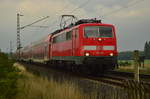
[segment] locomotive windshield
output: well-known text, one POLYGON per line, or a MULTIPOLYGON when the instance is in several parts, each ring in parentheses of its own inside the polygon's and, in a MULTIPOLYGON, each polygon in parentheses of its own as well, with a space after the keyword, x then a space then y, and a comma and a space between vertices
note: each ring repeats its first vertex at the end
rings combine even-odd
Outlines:
POLYGON ((111 27, 101 26, 88 26, 84 28, 84 35, 86 38, 95 37, 113 37, 112 30, 112 28, 111 27))

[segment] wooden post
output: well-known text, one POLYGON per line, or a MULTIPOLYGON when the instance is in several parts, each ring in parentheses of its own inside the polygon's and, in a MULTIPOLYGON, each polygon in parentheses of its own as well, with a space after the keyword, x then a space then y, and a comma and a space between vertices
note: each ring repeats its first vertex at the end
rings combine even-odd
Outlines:
POLYGON ((138 64, 139 60, 139 51, 137 50, 135 50, 133 54, 134 60, 134 79, 139 82, 139 62, 138 64))

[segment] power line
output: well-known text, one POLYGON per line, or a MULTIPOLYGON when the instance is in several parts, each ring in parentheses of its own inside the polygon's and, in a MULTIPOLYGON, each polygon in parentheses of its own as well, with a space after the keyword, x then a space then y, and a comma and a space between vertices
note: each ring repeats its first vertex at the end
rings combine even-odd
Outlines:
MULTIPOLYGON (((122 10, 130 7, 135 5, 145 0, 140 0, 133 2, 134 0, 131 1, 130 3, 128 3, 129 4, 119 9, 117 9, 111 12, 107 13, 101 16, 107 17, 110 16, 112 14, 116 13, 122 10), (131 3, 132 1, 133 3, 131 3), (130 3, 131 3, 131 4, 130 3)), ((72 13, 83 7, 82 8, 90 2, 90 0, 88 0, 80 5, 76 8, 69 12, 72 13)), ((58 20, 54 20, 49 27, 54 27, 57 23, 58 20)), ((62 11, 68 6, 65 6, 64 8, 62 11)), ((68 19, 69 20, 69 19, 68 19)))
POLYGON ((87 0, 87 1, 83 3, 76 8, 69 13, 72 13, 77 10, 84 7, 84 6, 88 4, 90 0, 87 0))
MULTIPOLYGON (((37 27, 47 28, 51 27, 50 26, 49 27, 47 22, 47 26, 33 26, 31 27, 36 27, 35 31, 36 30, 40 28, 37 27)), ((65 10, 67 8, 69 4, 67 4, 58 12, 61 12, 65 10)), ((56 21, 53 21, 53 23, 50 23, 53 25, 57 23, 57 19, 56 21)), ((45 29, 40 32, 45 32, 47 30, 45 29)), ((53 15, 51 18, 54 17, 53 15)), ((63 1, 66 2, 66 0, 63 1)), ((57 16, 57 14, 54 15, 57 16)), ((69 0, 67 0, 67 1, 68 1, 69 0)), ((44 23, 45 25, 45 22, 44 23)), ((43 24, 42 23, 42 25, 43 25, 43 24)))
MULTIPOLYGON (((71 11, 69 12, 72 13, 81 8, 82 8, 90 2, 90 0, 87 0, 87 1, 83 3, 71 11)), ((56 20, 54 21, 53 21, 49 27, 54 27, 54 26, 57 22, 57 20, 56 20)))
POLYGON ((34 22, 30 24, 26 25, 22 27, 19 28, 22 29, 23 29, 27 27, 32 26, 32 25, 41 21, 45 19, 49 18, 49 16, 47 16, 34 22))
MULTIPOLYGON (((129 4, 119 9, 114 10, 108 13, 102 15, 102 16, 107 17, 122 10, 130 7, 135 5, 144 1, 145 0, 138 0, 134 2, 130 4, 131 3, 127 3, 129 4)), ((132 2, 132 1, 131 0, 131 2, 132 2)))
MULTIPOLYGON (((76 11, 81 8, 88 4, 90 0, 87 0, 87 1, 83 3, 71 11, 69 12, 72 13, 75 11, 76 11)), ((59 26, 57 25, 56 25, 58 20, 55 19, 55 21, 53 21, 49 27, 53 28, 55 26, 59 26)), ((67 7, 71 4, 67 4, 63 7, 64 8, 59 11, 60 12, 64 11, 66 8, 69 8, 67 7)), ((22 29, 31 25, 37 22, 34 22, 30 24, 23 27, 20 27, 20 29, 22 29)), ((58 18, 60 17, 59 15, 58 18)), ((40 27, 41 27, 41 26, 37 26, 40 27)), ((56 13, 55 15, 57 15, 56 13)), ((43 27, 44 26, 42 26, 42 27, 43 27)), ((20 46, 21 48, 21 45, 20 46)))

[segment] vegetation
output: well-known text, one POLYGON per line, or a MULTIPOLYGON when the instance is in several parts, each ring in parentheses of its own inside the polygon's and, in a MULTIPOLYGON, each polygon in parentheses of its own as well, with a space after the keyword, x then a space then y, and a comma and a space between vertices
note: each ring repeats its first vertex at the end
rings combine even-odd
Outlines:
POLYGON ((13 98, 16 94, 18 90, 17 89, 17 84, 16 86, 18 76, 17 71, 15 67, 13 67, 14 61, 9 59, 8 58, 6 54, 0 52, 0 99, 13 99, 13 98))
MULTIPOLYGON (((119 52, 118 57, 119 60, 132 60, 133 58, 133 51, 125 51, 123 52, 119 52)), ((145 56, 145 59, 150 59, 150 40, 148 43, 148 40, 145 44, 144 49, 144 51, 140 51, 139 50, 140 56, 145 56)))
POLYGON ((144 54, 146 59, 150 59, 150 41, 148 42, 146 42, 144 48, 144 54))
MULTIPOLYGON (((129 67, 119 67, 121 68, 117 69, 117 71, 126 72, 134 72, 134 69, 129 67)), ((141 73, 139 74, 150 74, 150 68, 140 68, 139 72, 141 73)))
MULTIPOLYGON (((133 51, 125 51, 123 52, 119 52, 118 56, 118 60, 132 60, 133 58, 133 51)), ((140 56, 144 56, 144 52, 143 51, 139 51, 140 56)))
POLYGON ((131 66, 132 62, 130 61, 119 61, 118 64, 120 66, 131 66))
MULTIPOLYGON (((134 61, 132 60, 119 60, 118 62, 119 68, 117 69, 118 71, 127 72, 134 72, 134 61)), ((142 65, 140 68, 140 73, 143 74, 150 74, 150 60, 145 60, 144 64, 144 68, 142 65)))
MULTIPOLYGON (((52 77, 49 81, 47 78, 45 78, 38 76, 26 71, 23 71, 22 74, 24 77, 19 79, 18 81, 18 85, 19 89, 24 89, 18 93, 15 99, 96 99, 96 92, 92 92, 94 93, 88 95, 81 92, 77 86, 75 84, 68 81, 61 82, 55 81, 52 77)), ((20 69, 20 66, 19 67, 20 69)))
MULTIPOLYGON (((46 78, 45 78, 38 76, 26 71, 23 71, 22 74, 24 77, 18 80, 18 87, 23 90, 18 93, 15 99, 129 99, 137 99, 137 97, 144 97, 141 99, 145 99, 146 95, 144 84, 140 84, 140 85, 137 89, 137 84, 134 82, 128 82, 126 88, 124 89, 117 87, 113 86, 109 86, 109 84, 98 83, 96 82, 91 82, 93 83, 93 87, 91 87, 91 83, 86 83, 92 81, 85 80, 85 82, 80 85, 76 84, 73 79, 72 81, 70 78, 69 82, 67 79, 61 80, 59 82, 58 78, 55 75, 54 77, 46 78), (81 86, 88 88, 88 92, 87 90, 86 92, 82 90, 81 86), (140 91, 143 94, 139 94, 140 91), (55 77, 57 78, 57 80, 55 80, 55 77), (141 87, 142 85, 142 89, 141 87)), ((19 68, 23 70, 26 70, 22 68, 20 64, 18 64, 19 68)), ((64 76, 60 75, 60 78, 64 76)))

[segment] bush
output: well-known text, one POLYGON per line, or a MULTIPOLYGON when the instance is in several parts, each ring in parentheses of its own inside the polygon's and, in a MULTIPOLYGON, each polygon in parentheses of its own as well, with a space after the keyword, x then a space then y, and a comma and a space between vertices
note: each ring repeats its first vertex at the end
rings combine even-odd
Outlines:
POLYGON ((9 60, 6 54, 2 53, 0 53, 0 99, 12 99, 14 95, 15 96, 17 92, 17 87, 16 85, 18 76, 17 71, 18 70, 14 67, 13 66, 13 65, 15 61, 11 60, 9 60))
POLYGON ((118 62, 119 66, 131 66, 131 62, 125 61, 122 61, 118 62))

